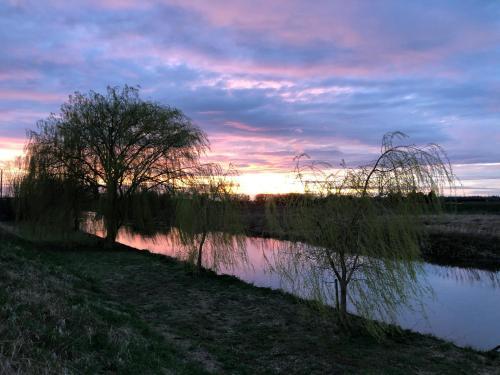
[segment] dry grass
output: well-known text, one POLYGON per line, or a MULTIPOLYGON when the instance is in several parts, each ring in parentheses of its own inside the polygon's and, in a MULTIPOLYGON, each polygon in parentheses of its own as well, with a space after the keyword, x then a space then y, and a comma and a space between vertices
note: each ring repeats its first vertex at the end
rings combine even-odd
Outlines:
POLYGON ((424 218, 424 221, 429 230, 435 233, 453 233, 490 236, 500 237, 500 215, 474 214, 444 214, 442 215, 429 215, 424 218))

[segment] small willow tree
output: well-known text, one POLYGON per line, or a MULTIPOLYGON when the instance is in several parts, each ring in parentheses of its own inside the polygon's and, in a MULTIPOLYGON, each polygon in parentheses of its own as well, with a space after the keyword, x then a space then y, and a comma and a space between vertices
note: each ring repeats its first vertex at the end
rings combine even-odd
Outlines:
POLYGON ((246 254, 245 239, 242 235, 244 229, 239 214, 239 196, 234 192, 235 185, 231 178, 236 174, 231 168, 226 172, 217 164, 209 164, 202 167, 198 176, 187 191, 179 197, 176 210, 176 220, 175 225, 178 231, 180 244, 187 253, 187 259, 196 265, 197 272, 201 272, 204 267, 212 268, 216 270, 221 266, 233 266, 240 262, 246 262, 246 254))
POLYGON ((301 287, 308 287, 313 297, 328 303, 336 301, 342 323, 347 323, 349 302, 357 314, 372 319, 394 319, 399 307, 410 302, 411 297, 417 296, 425 291, 425 287, 416 283, 419 270, 420 246, 422 236, 419 215, 439 201, 435 198, 428 198, 423 192, 433 192, 430 196, 441 193, 447 187, 452 187, 453 177, 451 166, 442 148, 434 143, 423 146, 396 143, 407 140, 401 132, 387 133, 383 138, 380 154, 376 160, 366 165, 355 168, 348 168, 343 161, 341 170, 334 170, 329 164, 310 161, 306 154, 296 157, 296 176, 303 184, 306 192, 304 196, 291 200, 283 207, 269 206, 268 215, 272 223, 287 236, 302 241, 290 246, 288 251, 279 251, 277 267, 293 281, 303 280, 301 287))
POLYGON ((134 195, 146 191, 171 189, 180 182, 191 177, 193 168, 197 166, 200 155, 209 146, 205 134, 198 128, 178 109, 141 99, 137 88, 126 86, 121 89, 109 86, 105 95, 92 91, 87 94, 75 93, 61 107, 61 111, 38 123, 38 131, 29 133, 29 141, 26 148, 28 172, 24 185, 35 186, 35 180, 40 178, 61 181, 75 187, 76 198, 82 188, 102 197, 101 212, 104 219, 107 243, 114 243, 119 228, 127 217, 128 204, 134 195))

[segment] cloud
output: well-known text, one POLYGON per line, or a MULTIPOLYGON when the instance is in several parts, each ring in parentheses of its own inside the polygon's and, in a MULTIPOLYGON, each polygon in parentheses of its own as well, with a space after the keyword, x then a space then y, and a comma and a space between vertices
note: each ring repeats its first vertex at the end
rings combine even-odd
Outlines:
MULTIPOLYGON (((26 128, 34 128, 36 120, 48 116, 74 91, 104 90, 107 85, 139 84, 145 98, 177 106, 207 131, 212 143, 211 160, 234 161, 245 171, 265 170, 274 172, 289 170, 293 156, 299 152, 308 152, 315 158, 337 163, 343 158, 354 165, 374 158, 383 133, 394 130, 405 131, 415 143, 436 142, 443 144, 454 164, 500 163, 500 71, 497 66, 500 56, 500 4, 494 2, 456 1, 449 0, 414 2, 386 1, 382 2, 318 0, 314 5, 304 0, 251 1, 153 0, 62 1, 8 0, 0 4, 0 136, 22 141, 26 128)), ((491 179, 490 170, 479 169, 474 179, 491 179)))
POLYGON ((54 103, 52 102, 61 103, 65 99, 64 95, 58 93, 38 92, 23 90, 4 90, 0 89, 0 100, 7 101, 26 101, 31 102, 54 103))

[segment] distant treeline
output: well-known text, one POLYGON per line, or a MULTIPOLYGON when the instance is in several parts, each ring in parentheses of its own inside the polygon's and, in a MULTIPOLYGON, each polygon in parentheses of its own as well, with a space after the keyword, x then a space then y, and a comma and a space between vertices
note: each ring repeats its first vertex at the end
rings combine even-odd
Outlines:
POLYGON ((459 203, 468 202, 500 202, 500 196, 466 196, 448 197, 444 196, 443 199, 448 202, 455 202, 459 203))
POLYGON ((464 196, 460 197, 443 197, 445 211, 451 213, 478 214, 500 214, 500 196, 464 196))
MULTIPOLYGON (((500 196, 445 196, 440 198, 442 209, 447 213, 458 213, 481 214, 500 214, 500 196)), ((268 202, 273 202, 278 205, 282 205, 295 200, 304 199, 305 195, 298 193, 291 193, 289 194, 259 194, 255 196, 254 204, 263 206, 268 202)), ((436 197, 431 194, 415 193, 416 197, 421 199, 422 202, 430 201, 430 199, 436 199, 436 197)))
MULTIPOLYGON (((145 221, 151 220, 171 223, 172 218, 175 214, 175 206, 174 199, 167 194, 143 193, 135 196, 129 203, 132 208, 128 222, 139 227, 145 227, 145 221), (142 211, 143 207, 147 207, 147 212, 142 211)), ((442 207, 444 211, 448 213, 491 214, 500 214, 500 196, 460 196, 456 197, 441 197, 442 207)), ((305 194, 295 193, 287 194, 258 194, 252 201, 248 196, 240 195, 239 198, 242 208, 246 211, 246 215, 253 216, 264 216, 264 210, 266 203, 272 202, 279 206, 295 201, 303 199, 308 199, 305 194)), ((13 198, 4 198, 0 199, 0 220, 11 220, 15 219, 14 202, 13 198)), ((97 207, 99 198, 91 202, 87 201, 85 209, 89 210, 94 210, 98 211, 97 207)), ((423 200, 429 199, 429 195, 421 194, 423 200)))
MULTIPOLYGON (((500 196, 443 196, 439 198, 446 202, 462 203, 467 202, 500 202, 500 196)), ((257 202, 265 202, 271 200, 281 201, 285 201, 302 197, 305 194, 297 193, 287 193, 285 194, 257 194, 254 200, 257 202)), ((415 193, 422 196, 429 196, 429 194, 415 193)))
MULTIPOLYGON (((259 206, 265 206, 268 204, 273 204, 277 206, 286 206, 291 204, 304 203, 317 206, 327 202, 330 202, 341 199, 355 200, 366 199, 349 195, 342 195, 340 196, 336 194, 324 195, 320 195, 297 193, 289 193, 287 194, 260 194, 256 195, 254 200, 250 201, 250 205, 259 206)), ((427 194, 420 192, 414 192, 403 195, 401 194, 389 194, 370 198, 386 207, 390 207, 398 202, 408 201, 418 203, 419 207, 425 208, 427 206, 433 210, 438 202, 442 204, 444 201, 433 192, 427 193, 427 194)))

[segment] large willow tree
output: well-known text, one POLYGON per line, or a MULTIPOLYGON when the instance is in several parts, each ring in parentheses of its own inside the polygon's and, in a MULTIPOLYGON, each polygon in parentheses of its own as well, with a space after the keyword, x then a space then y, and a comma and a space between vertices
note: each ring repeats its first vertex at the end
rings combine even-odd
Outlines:
POLYGON ((178 109, 142 99, 137 88, 126 86, 122 88, 108 87, 105 95, 92 91, 86 94, 76 92, 61 107, 60 113, 38 122, 38 131, 30 133, 27 148, 27 163, 29 180, 24 181, 32 184, 38 178, 70 182, 77 193, 83 190, 93 192, 103 198, 102 212, 106 229, 106 238, 109 243, 114 243, 118 231, 127 215, 127 204, 137 192, 171 189, 190 176, 208 142, 204 133, 198 128, 178 109))
POLYGON ((435 195, 452 186, 453 178, 451 167, 443 150, 436 144, 421 146, 404 143, 406 136, 398 132, 384 135, 379 156, 372 163, 354 168, 348 168, 344 162, 341 169, 334 169, 330 164, 313 162, 304 154, 296 158, 296 174, 306 190, 306 195, 297 197, 281 207, 271 206, 268 215, 283 234, 302 241, 278 252, 277 267, 292 281, 297 285, 297 280, 301 280, 299 287, 309 289, 309 295, 324 302, 332 303, 336 301, 342 321, 347 323, 349 302, 357 313, 364 317, 381 319, 394 318, 399 307, 410 302, 410 298, 423 292, 423 287, 416 282, 419 269, 420 245, 422 238, 419 215, 438 201, 435 195))

